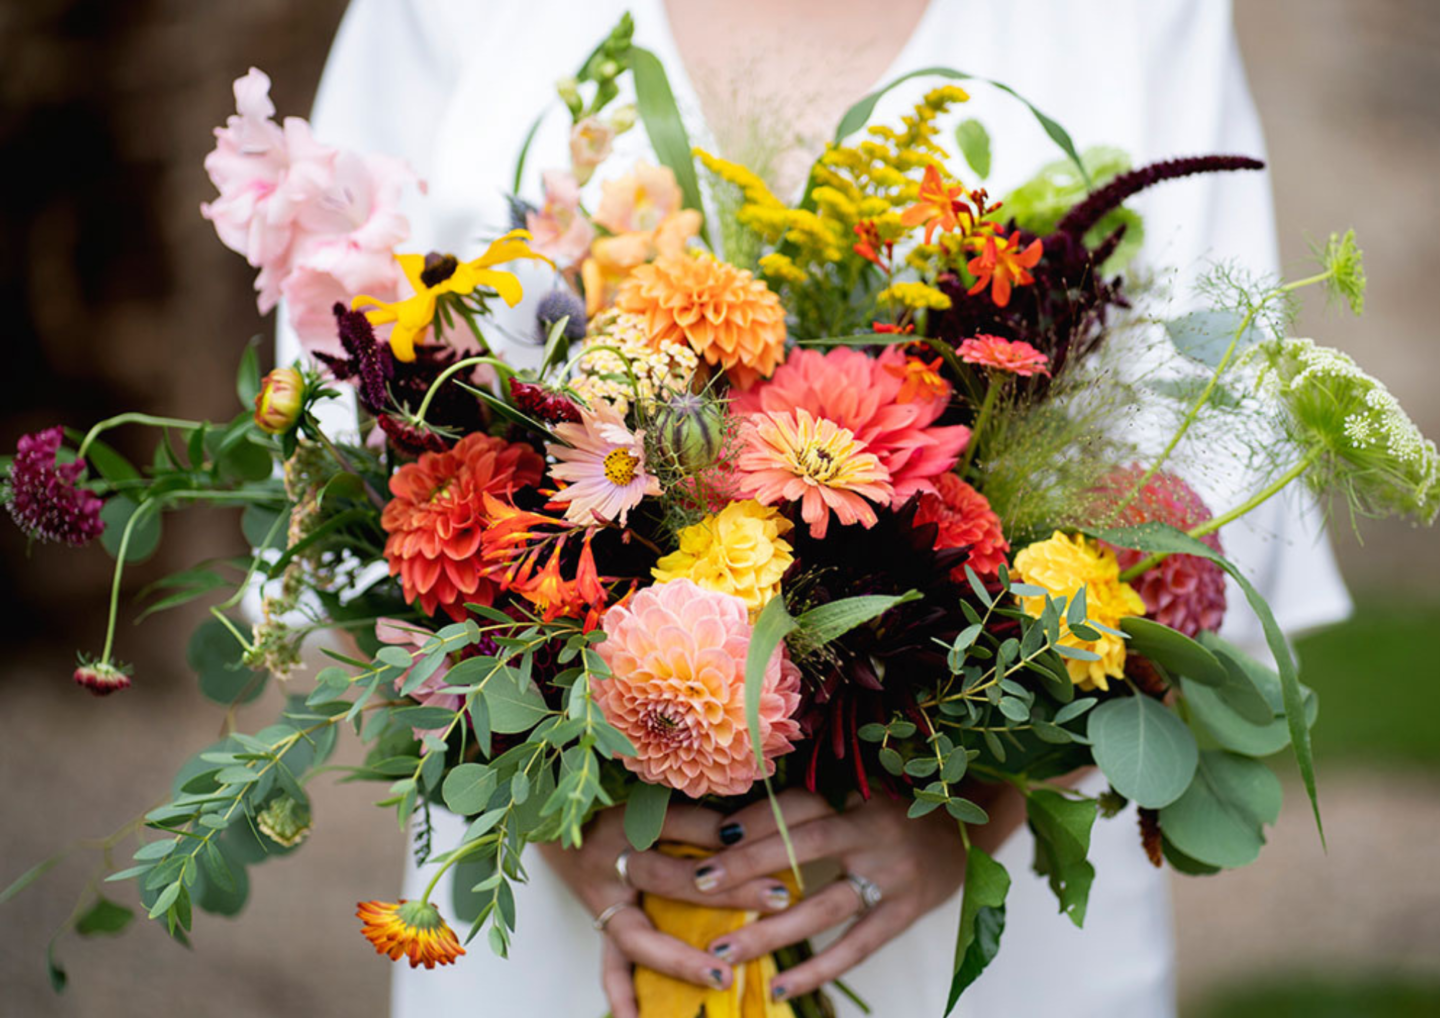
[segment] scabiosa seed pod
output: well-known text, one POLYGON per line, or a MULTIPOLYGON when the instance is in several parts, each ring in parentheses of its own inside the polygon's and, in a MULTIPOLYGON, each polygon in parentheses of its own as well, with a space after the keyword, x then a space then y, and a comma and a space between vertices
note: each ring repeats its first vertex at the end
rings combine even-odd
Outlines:
POLYGON ((305 383, 302 374, 294 368, 285 367, 272 370, 262 381, 261 388, 254 401, 255 406, 254 419, 260 429, 270 434, 279 435, 287 433, 298 424, 304 405, 305 383))
POLYGON ((57 426, 37 433, 21 437, 8 476, 0 486, 0 496, 17 525, 33 540, 63 542, 77 547, 85 545, 102 533, 105 525, 99 515, 104 501, 93 492, 78 485, 86 472, 82 459, 60 464, 57 457, 63 440, 63 429, 57 426))
POLYGON ((90 663, 82 660, 73 673, 74 682, 88 689, 96 696, 104 696, 129 688, 132 684, 128 666, 120 666, 108 661, 103 661, 90 663))
POLYGON ((576 342, 584 339, 587 325, 584 301, 569 289, 557 288, 547 293, 541 300, 536 313, 536 342, 542 345, 548 342, 550 333, 556 323, 563 318, 567 319, 563 334, 566 340, 576 342))
POLYGON ((681 466, 689 471, 702 471, 714 463, 720 454, 724 440, 725 416, 721 405, 705 396, 689 393, 671 394, 657 409, 654 422, 655 432, 662 448, 681 466))
POLYGON ((259 830, 273 841, 285 848, 297 846, 307 838, 312 828, 312 818, 309 809, 289 795, 282 793, 257 814, 256 823, 259 830))

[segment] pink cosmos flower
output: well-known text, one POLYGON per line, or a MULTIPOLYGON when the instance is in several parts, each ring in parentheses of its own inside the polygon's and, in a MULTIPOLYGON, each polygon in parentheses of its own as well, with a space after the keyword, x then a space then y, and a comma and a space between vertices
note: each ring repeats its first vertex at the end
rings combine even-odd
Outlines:
POLYGON ((551 259, 563 270, 576 266, 584 259, 595 236, 594 228, 579 208, 580 194, 578 182, 572 174, 561 170, 548 170, 543 175, 545 201, 541 210, 527 214, 526 226, 532 234, 531 249, 551 259))
MULTIPOLYGON (((612 676, 593 682, 593 694, 607 720, 630 739, 637 755, 623 759, 626 767, 648 782, 666 785, 696 798, 709 794, 736 795, 746 792, 759 777, 745 713, 745 663, 753 630, 745 602, 737 596, 704 589, 685 578, 641 590, 628 605, 612 607, 603 618, 606 640, 597 647, 612 676)), ((768 662, 760 699, 760 737, 766 776, 774 773, 774 759, 792 751, 801 731, 792 716, 799 705, 800 674, 781 646, 768 662)))
POLYGON ((1048 357, 1025 341, 1013 341, 989 334, 980 334, 962 342, 957 352, 964 362, 1028 378, 1038 373, 1048 375, 1048 357))
POLYGON ((825 354, 810 349, 793 352, 768 381, 759 383, 750 390, 731 393, 733 410, 738 413, 783 412, 802 408, 815 417, 826 418, 850 432, 886 468, 893 491, 890 504, 898 507, 918 492, 935 492, 934 478, 952 469, 969 441, 970 429, 964 426, 935 426, 933 422, 945 411, 949 388, 901 403, 905 356, 898 347, 890 347, 877 359, 851 348, 837 348, 825 354))
POLYGON ((568 503, 565 514, 569 521, 583 525, 594 525, 596 517, 625 526, 629 512, 647 496, 661 495, 660 481, 645 471, 644 431, 631 432, 624 423, 623 416, 610 404, 600 401, 592 411, 582 411, 581 423, 565 423, 555 426, 553 433, 569 445, 547 444, 547 451, 560 462, 549 471, 552 477, 568 484, 553 497, 554 502, 568 503))

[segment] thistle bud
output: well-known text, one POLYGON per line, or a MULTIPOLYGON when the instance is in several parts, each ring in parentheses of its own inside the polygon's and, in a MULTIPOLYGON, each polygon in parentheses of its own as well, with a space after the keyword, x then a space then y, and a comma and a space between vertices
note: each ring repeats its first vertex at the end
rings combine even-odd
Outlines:
POLYGON ((663 449, 683 468, 690 471, 700 471, 712 465, 719 456, 724 441, 725 415, 722 406, 705 396, 689 393, 673 394, 658 407, 655 419, 656 434, 663 449))
POLYGON ((260 831, 276 843, 287 848, 294 847, 306 839, 312 827, 312 817, 308 808, 287 794, 283 794, 271 801, 256 817, 256 824, 260 831))
POLYGON ((105 661, 88 663, 83 660, 73 673, 74 682, 88 689, 96 696, 104 696, 130 687, 132 683, 128 668, 105 661))
POLYGON ((262 430, 268 433, 278 435, 286 433, 295 427, 303 410, 305 383, 302 375, 295 368, 276 368, 263 379, 260 392, 255 397, 255 423, 262 430))

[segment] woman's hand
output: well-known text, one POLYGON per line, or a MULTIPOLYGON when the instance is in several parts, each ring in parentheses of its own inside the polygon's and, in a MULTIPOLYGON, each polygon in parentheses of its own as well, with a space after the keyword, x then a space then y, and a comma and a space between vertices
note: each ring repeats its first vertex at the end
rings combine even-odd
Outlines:
MULTIPOLYGON (((761 919, 708 945, 711 954, 734 966, 816 935, 859 915, 853 926, 829 948, 774 978, 771 990, 775 1000, 798 997, 838 978, 912 925, 919 917, 948 900, 962 883, 966 856, 957 823, 942 809, 918 819, 906 818, 906 804, 878 796, 836 815, 818 796, 792 790, 779 796, 796 855, 801 864, 829 858, 839 865, 841 874, 861 877, 877 886, 884 897, 866 913, 858 890, 849 880, 837 879, 786 911, 761 919)), ((695 900, 720 902, 789 865, 785 846, 775 827, 769 802, 760 802, 727 820, 745 829, 742 841, 711 859, 687 863, 692 885, 702 896, 695 900)), ((1023 799, 1010 787, 979 786, 970 793, 990 812, 991 822, 973 829, 972 841, 989 850, 999 846, 1024 819, 1023 799)))

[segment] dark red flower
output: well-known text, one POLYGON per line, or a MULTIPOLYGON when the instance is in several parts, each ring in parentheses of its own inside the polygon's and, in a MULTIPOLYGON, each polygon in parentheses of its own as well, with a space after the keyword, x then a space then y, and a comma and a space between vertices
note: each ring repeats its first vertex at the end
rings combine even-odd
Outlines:
POLYGON ((510 392, 512 401, 517 408, 535 418, 546 423, 580 423, 581 415, 578 406, 567 397, 544 386, 524 382, 512 377, 510 381, 510 392))
POLYGON ((74 670, 73 677, 75 682, 88 689, 96 696, 105 696, 130 687, 132 682, 127 668, 117 666, 108 662, 85 663, 82 658, 82 663, 74 670))
POLYGON ((35 434, 22 436, 3 491, 3 499, 15 523, 33 539, 62 542, 78 547, 86 544, 103 533, 104 523, 99 516, 104 501, 93 492, 78 485, 86 473, 83 460, 60 464, 58 457, 64 430, 57 426, 35 434))

